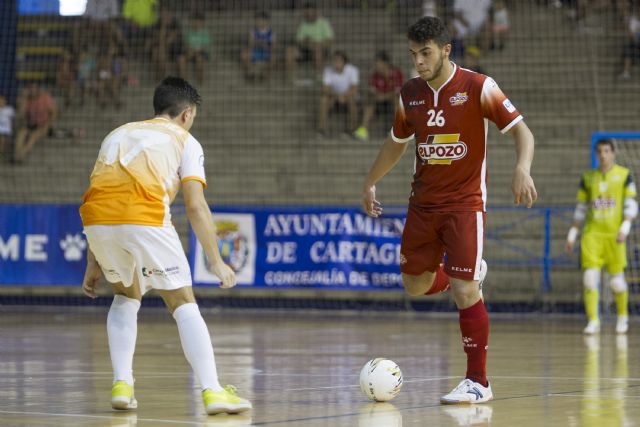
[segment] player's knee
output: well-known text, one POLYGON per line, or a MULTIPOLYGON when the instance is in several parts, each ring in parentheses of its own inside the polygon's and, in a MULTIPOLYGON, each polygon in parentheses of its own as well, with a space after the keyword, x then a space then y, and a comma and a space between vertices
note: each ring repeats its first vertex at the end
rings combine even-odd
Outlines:
POLYGON ((589 289, 594 290, 598 289, 599 282, 600 276, 600 269, 590 268, 584 271, 583 276, 583 284, 585 289, 589 289))
POLYGON ((432 284, 433 280, 433 276, 424 274, 417 276, 403 274, 403 282, 405 291, 408 295, 412 296, 416 296, 425 295, 430 288, 432 284))
POLYGON ((618 273, 620 274, 612 275, 609 281, 609 285, 611 289, 614 293, 621 293, 627 291, 628 285, 626 281, 623 273, 618 273))

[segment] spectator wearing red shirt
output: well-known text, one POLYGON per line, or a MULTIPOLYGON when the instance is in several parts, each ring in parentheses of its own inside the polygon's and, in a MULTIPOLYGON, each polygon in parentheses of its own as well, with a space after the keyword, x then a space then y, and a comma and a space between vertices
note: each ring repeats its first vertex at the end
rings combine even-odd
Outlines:
POLYGON ((15 144, 14 161, 18 162, 22 162, 26 156, 32 149, 36 142, 48 135, 53 125, 56 115, 56 105, 54 100, 49 93, 34 83, 27 88, 26 99, 21 103, 20 116, 22 124, 18 131, 15 144))
POLYGON ((362 123, 354 133, 355 137, 362 140, 369 140, 369 134, 368 128, 371 120, 376 112, 381 113, 394 112, 399 93, 403 84, 403 75, 401 71, 391 63, 387 53, 384 51, 379 51, 375 57, 375 68, 369 80, 369 88, 365 102, 362 123))

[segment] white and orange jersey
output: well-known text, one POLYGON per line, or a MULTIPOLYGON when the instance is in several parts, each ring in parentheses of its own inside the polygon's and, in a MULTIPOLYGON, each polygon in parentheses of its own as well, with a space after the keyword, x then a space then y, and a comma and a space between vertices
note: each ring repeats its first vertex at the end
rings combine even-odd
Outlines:
POLYGON ((84 195, 80 213, 84 226, 95 225, 130 224, 157 226, 171 226, 170 205, 179 191, 181 183, 188 180, 197 180, 206 186, 203 149, 199 142, 186 130, 164 118, 155 118, 147 121, 128 123, 114 130, 104 139, 90 179, 90 187, 84 195))
POLYGON ((412 205, 430 211, 485 211, 487 190, 486 152, 488 121, 493 121, 504 134, 523 118, 490 77, 453 65, 452 75, 437 91, 432 88, 420 76, 407 81, 401 91, 399 106, 391 133, 393 140, 403 144, 415 138, 415 170, 410 201, 412 205))

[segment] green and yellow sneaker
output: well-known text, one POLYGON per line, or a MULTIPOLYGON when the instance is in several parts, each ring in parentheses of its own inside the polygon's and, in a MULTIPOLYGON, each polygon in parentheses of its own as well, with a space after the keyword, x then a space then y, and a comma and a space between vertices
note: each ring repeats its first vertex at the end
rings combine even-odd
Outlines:
POLYGON ((120 380, 114 383, 112 388, 111 399, 111 404, 113 409, 122 410, 137 409, 137 402, 134 395, 134 387, 124 381, 120 380))
POLYGON ((360 126, 354 133, 355 137, 360 140, 365 141, 369 140, 369 133, 366 127, 360 126))
POLYGON ((214 391, 210 389, 203 390, 202 395, 203 400, 207 414, 212 415, 223 413, 227 413, 232 414, 244 412, 252 409, 251 403, 247 400, 239 397, 236 393, 236 388, 231 385, 226 385, 222 391, 214 391))

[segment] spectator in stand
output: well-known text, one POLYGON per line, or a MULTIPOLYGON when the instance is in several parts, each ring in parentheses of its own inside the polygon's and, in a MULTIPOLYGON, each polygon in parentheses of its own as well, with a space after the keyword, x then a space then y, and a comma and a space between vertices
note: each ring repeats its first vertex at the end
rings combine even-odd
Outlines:
POLYGON ((77 65, 73 59, 71 54, 66 50, 64 50, 59 60, 56 75, 56 79, 57 87, 61 92, 64 102, 64 106, 67 107, 71 105, 71 101, 75 98, 77 74, 77 65))
POLYGON ((376 112, 383 113, 390 113, 395 112, 395 107, 397 103, 399 94, 403 84, 403 75, 400 69, 394 66, 391 62, 388 55, 385 51, 381 51, 376 54, 375 61, 375 68, 369 80, 369 86, 363 112, 363 119, 361 124, 354 133, 355 137, 361 140, 369 140, 369 134, 368 128, 371 120, 376 112))
POLYGON ((113 78, 112 71, 112 51, 110 50, 103 51, 100 55, 97 62, 97 81, 96 86, 98 104, 102 108, 106 107, 108 95, 112 95, 112 82, 113 78))
POLYGON ((492 24, 492 36, 493 34, 492 48, 500 50, 504 50, 506 36, 507 36, 510 29, 510 22, 508 9, 504 0, 496 0, 493 7, 492 24))
POLYGON ((176 67, 180 58, 183 53, 183 36, 179 20, 166 7, 161 10, 160 18, 158 23, 154 30, 151 47, 152 60, 155 66, 156 79, 160 80, 172 73, 173 68, 176 67))
POLYGON ((346 53, 340 51, 336 51, 333 56, 333 61, 332 65, 325 68, 323 75, 323 85, 319 111, 318 132, 320 136, 326 136, 327 120, 329 112, 335 107, 348 110, 348 125, 347 134, 353 132, 357 122, 357 96, 359 81, 359 72, 358 68, 349 63, 346 53))
POLYGON ((127 21, 128 25, 128 34, 131 47, 144 48, 147 40, 151 38, 151 32, 158 19, 157 8, 158 0, 124 0, 123 4, 122 15, 127 21))
POLYGON ((15 111, 13 107, 7 104, 6 98, 0 94, 0 159, 4 158, 6 147, 10 140, 12 135, 13 125, 13 120, 15 116, 15 111))
POLYGON ((492 0, 454 0, 454 19, 453 23, 456 34, 456 39, 462 39, 466 42, 479 46, 483 51, 489 47, 489 39, 491 32, 491 28, 487 23, 492 0))
POLYGON ((14 157, 14 161, 19 163, 22 162, 37 142, 49 134, 56 119, 56 107, 55 102, 51 95, 36 84, 32 83, 27 90, 25 98, 20 104, 20 118, 22 123, 17 133, 15 145, 14 157))
POLYGON ((88 49, 83 49, 80 54, 78 65, 78 71, 77 75, 78 81, 78 87, 80 91, 80 105, 84 104, 86 93, 94 89, 95 75, 97 64, 94 54, 88 49))
POLYGON ((313 61, 317 70, 322 70, 324 66, 324 62, 334 38, 334 31, 329 21, 325 18, 321 16, 316 5, 312 2, 308 2, 303 6, 304 14, 304 19, 297 29, 294 46, 289 46, 286 51, 286 65, 289 78, 294 79, 298 62, 308 62, 313 61))
POLYGON ((87 0, 84 16, 87 19, 84 24, 85 28, 84 35, 85 42, 87 41, 94 44, 102 44, 106 43, 109 37, 111 20, 120 16, 119 4, 118 0, 87 0))
POLYGON ((268 77, 275 61, 275 57, 274 53, 276 42, 276 37, 270 25, 270 17, 267 11, 261 11, 256 13, 255 18, 255 25, 249 36, 247 48, 242 51, 241 58, 244 67, 245 75, 248 79, 262 79, 268 77))
POLYGON ((122 85, 128 81, 128 61, 121 46, 112 45, 110 48, 111 63, 112 81, 111 93, 115 108, 120 108, 122 104, 121 102, 120 95, 122 85))
POLYGON ((205 20, 203 14, 194 14, 191 19, 190 27, 185 30, 184 35, 184 45, 185 49, 179 60, 180 76, 186 79, 187 71, 187 67, 189 63, 193 63, 195 67, 196 80, 200 86, 204 80, 205 63, 209 61, 210 55, 210 50, 212 43, 212 38, 208 29, 205 25, 205 20))
POLYGON ((632 64, 640 59, 640 14, 639 10, 640 6, 636 6, 630 15, 628 21, 628 43, 623 50, 622 61, 622 71, 619 77, 622 80, 629 80, 631 77, 632 64))
POLYGON ((475 72, 482 74, 486 74, 482 68, 479 64, 479 60, 481 53, 479 48, 475 46, 468 46, 465 50, 463 58, 462 67, 475 72))

